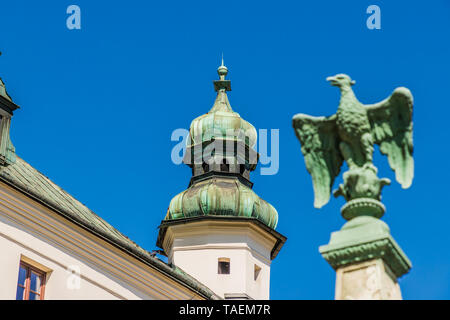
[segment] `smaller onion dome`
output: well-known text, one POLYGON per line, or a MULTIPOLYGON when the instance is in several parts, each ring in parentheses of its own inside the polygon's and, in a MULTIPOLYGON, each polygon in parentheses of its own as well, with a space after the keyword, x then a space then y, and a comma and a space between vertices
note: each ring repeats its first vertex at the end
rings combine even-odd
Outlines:
POLYGON ((228 140, 242 141, 251 148, 255 146, 257 139, 257 132, 253 125, 241 118, 239 114, 233 111, 230 105, 226 92, 231 90, 231 84, 229 80, 225 80, 228 70, 223 64, 223 59, 222 64, 217 71, 221 80, 214 81, 215 90, 217 91, 217 96, 213 106, 209 112, 194 119, 191 124, 190 129, 190 147, 216 138, 220 138, 228 140))

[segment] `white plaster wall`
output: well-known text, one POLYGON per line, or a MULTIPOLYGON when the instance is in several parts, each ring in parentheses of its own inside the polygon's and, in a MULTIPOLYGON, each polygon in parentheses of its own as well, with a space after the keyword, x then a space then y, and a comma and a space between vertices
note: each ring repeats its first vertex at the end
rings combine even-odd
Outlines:
POLYGON ((44 299, 51 299, 204 299, 195 292, 157 270, 71 222, 13 189, 0 183, 0 273, 2 277, 2 284, 0 288, 0 299, 16 299, 19 266, 21 257, 25 257, 48 271, 44 299), (74 267, 80 270, 80 288, 75 288, 68 286, 68 282, 73 275, 67 270, 74 267))
POLYGON ((211 227, 205 234, 199 234, 175 236, 171 253, 173 263, 207 286, 222 298, 227 294, 246 294, 254 299, 269 299, 270 287, 270 251, 271 247, 256 238, 250 236, 249 230, 237 228, 228 234, 222 230, 216 233, 211 227), (218 258, 230 258, 230 274, 218 274, 218 258), (254 264, 262 268, 256 282, 254 278, 254 264))
POLYGON ((3 277, 3 283, 0 287, 0 299, 16 299, 19 265, 22 255, 52 270, 48 273, 44 298, 47 300, 56 299, 116 299, 121 298, 134 299, 138 298, 135 294, 121 288, 115 282, 93 269, 89 267, 67 254, 53 247, 41 240, 32 236, 26 232, 20 229, 20 226, 12 226, 4 221, 4 219, 0 219, 0 273, 3 277), (79 289, 69 289, 67 283, 71 274, 66 270, 70 266, 75 266, 80 268, 81 273, 79 289))

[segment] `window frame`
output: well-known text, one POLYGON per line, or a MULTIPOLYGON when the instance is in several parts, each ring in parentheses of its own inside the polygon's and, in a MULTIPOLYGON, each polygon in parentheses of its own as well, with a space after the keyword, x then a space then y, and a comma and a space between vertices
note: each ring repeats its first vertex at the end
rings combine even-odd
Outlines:
POLYGON ((224 257, 220 257, 219 259, 218 257, 218 274, 221 275, 227 275, 231 274, 231 259, 229 258, 224 257), (228 264, 228 268, 227 271, 229 272, 222 272, 221 266, 222 262, 224 264, 228 264))
MULTIPOLYGON (((22 267, 26 270, 26 274, 25 285, 24 287, 20 284, 18 283, 18 279, 16 289, 18 290, 19 286, 23 288, 24 288, 24 295, 25 298, 21 300, 29 300, 30 292, 35 293, 33 294, 39 295, 40 300, 44 300, 45 289, 46 279, 46 272, 38 268, 23 261, 20 261, 19 268, 19 275, 20 273, 20 268, 22 267), (30 279, 31 281, 31 272, 33 272, 39 276, 40 278, 41 276, 40 292, 39 293, 31 290, 30 279)), ((17 295, 17 291, 16 292, 16 297, 17 295)))

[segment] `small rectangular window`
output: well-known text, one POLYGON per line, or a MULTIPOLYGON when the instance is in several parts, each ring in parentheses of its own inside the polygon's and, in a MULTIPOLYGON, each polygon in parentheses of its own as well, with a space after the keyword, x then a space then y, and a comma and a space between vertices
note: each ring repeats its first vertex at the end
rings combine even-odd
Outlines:
POLYGON ((17 287, 16 300, 44 300, 45 276, 45 272, 23 262, 21 262, 19 268, 18 284, 17 287))
POLYGON ((218 274, 230 274, 230 259, 228 258, 219 258, 218 263, 218 274))

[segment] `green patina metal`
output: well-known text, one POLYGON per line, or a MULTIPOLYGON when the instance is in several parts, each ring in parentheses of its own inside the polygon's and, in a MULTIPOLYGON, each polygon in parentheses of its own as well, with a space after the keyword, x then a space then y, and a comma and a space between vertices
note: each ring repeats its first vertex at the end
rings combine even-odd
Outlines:
POLYGON ((293 117, 293 125, 296 134, 302 145, 301 150, 304 156, 307 169, 312 177, 315 196, 314 206, 320 208, 329 201, 332 185, 339 174, 344 160, 348 164, 349 170, 343 174, 344 183, 334 192, 334 196, 343 196, 347 202, 341 209, 342 216, 349 221, 338 231, 333 233, 329 243, 318 250, 334 269, 347 265, 373 259, 382 259, 398 277, 408 272, 411 267, 410 261, 391 236, 388 226, 380 219, 385 211, 384 205, 380 202, 382 189, 386 185, 390 184, 390 179, 377 177, 377 169, 373 164, 373 145, 378 143, 382 154, 387 155, 390 166, 396 172, 396 179, 405 189, 411 185, 414 173, 412 129, 413 96, 407 88, 397 88, 389 98, 372 105, 363 105, 356 98, 351 87, 355 82, 344 73, 326 79, 334 86, 340 87, 341 95, 340 103, 336 114, 329 117, 314 117, 300 113, 293 117))
POLYGON ((231 139, 240 140, 250 147, 254 147, 257 139, 257 133, 255 128, 249 123, 240 117, 240 115, 232 110, 225 91, 219 91, 215 102, 211 110, 207 113, 198 117, 192 121, 190 128, 190 147, 209 141, 214 138, 219 137, 226 137, 226 139, 231 139))
POLYGON ((392 237, 388 225, 381 220, 370 216, 358 216, 345 224, 340 231, 333 232, 328 245, 321 246, 319 250, 322 255, 334 269, 351 264, 374 259, 382 259, 394 274, 399 277, 408 272, 412 266, 410 260, 392 237))
POLYGON ((6 90, 6 88, 4 83, 2 79, 0 77, 0 96, 4 97, 7 100, 11 102, 12 102, 12 100, 10 96, 8 94, 6 90))
POLYGON ((331 189, 334 179, 338 176, 344 160, 348 163, 349 170, 343 174, 344 182, 334 193, 335 196, 343 195, 348 202, 354 199, 366 198, 380 200, 382 187, 390 183, 389 179, 377 177, 377 169, 373 164, 373 144, 379 144, 381 153, 388 156, 389 164, 396 174, 396 178, 403 188, 407 188, 411 185, 414 173, 412 132, 413 126, 412 121, 413 99, 411 92, 406 88, 401 87, 394 90, 393 94, 382 102, 371 105, 363 105, 357 100, 351 87, 355 82, 348 76, 343 73, 327 79, 331 84, 340 88, 341 94, 340 103, 336 114, 329 117, 314 117, 303 114, 296 114, 293 119, 293 126, 297 136, 301 143, 307 169, 312 176, 315 196, 314 206, 320 208, 329 201, 331 189))
POLYGON ((259 197, 252 189, 252 184, 249 179, 249 173, 256 168, 258 156, 253 149, 257 139, 256 129, 232 110, 226 92, 231 90, 231 81, 224 79, 229 70, 223 64, 218 68, 219 80, 214 81, 214 85, 217 95, 214 105, 208 113, 198 117, 192 121, 190 128, 190 136, 187 146, 186 156, 184 162, 192 168, 193 174, 189 188, 176 196, 171 200, 170 205, 164 220, 171 220, 202 216, 227 216, 255 218, 274 229, 278 221, 278 214, 274 207, 259 197), (212 151, 207 150, 212 146, 214 147, 212 151), (232 145, 231 150, 226 146, 232 145))
POLYGON ((228 70, 223 64, 219 67, 218 72, 220 80, 214 80, 214 87, 217 92, 217 96, 212 108, 209 112, 194 119, 191 124, 190 129, 190 146, 192 147, 217 137, 228 139, 241 140, 250 147, 253 148, 256 143, 257 137, 257 132, 253 125, 241 118, 239 114, 233 111, 229 102, 226 92, 231 90, 231 84, 230 80, 224 80, 228 70))
MULTIPOLYGON (((2 79, 0 77, 0 165, 5 166, 14 163, 16 159, 15 149, 11 141, 10 136, 10 129, 11 119, 15 110, 19 108, 19 106, 15 104, 7 92, 6 87, 2 79)), ((1 57, 1 51, 0 54, 1 57)))
POLYGON ((210 215, 221 216, 236 216, 241 217, 256 218, 271 228, 275 228, 278 221, 278 216, 277 212, 273 206, 259 197, 253 190, 242 183, 235 177, 226 177, 214 176, 214 177, 194 183, 191 187, 174 197, 170 203, 169 209, 165 220, 169 220, 199 216, 206 216, 210 215))
MULTIPOLYGON (((0 76, 0 96, 11 102, 12 102, 12 100, 10 96, 8 94, 6 90, 5 84, 4 83, 1 78, 0 76)), ((0 52, 0 57, 2 54, 2 52, 0 52)))

